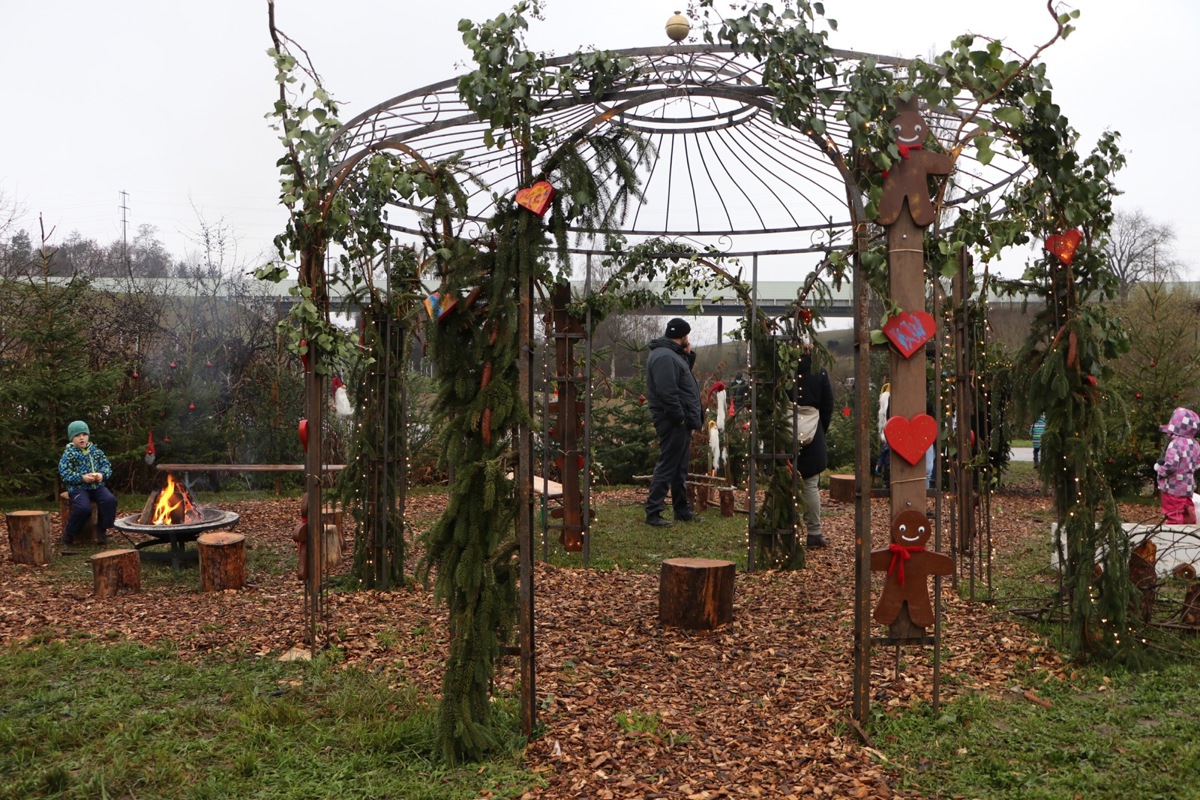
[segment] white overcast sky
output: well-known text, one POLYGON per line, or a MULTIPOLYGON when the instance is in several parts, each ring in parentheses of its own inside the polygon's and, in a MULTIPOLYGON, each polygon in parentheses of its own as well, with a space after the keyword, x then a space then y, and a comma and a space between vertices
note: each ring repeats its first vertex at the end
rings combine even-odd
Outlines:
MULTIPOLYGON (((121 238, 123 212, 131 238, 141 224, 154 225, 158 237, 177 258, 194 252, 199 220, 227 224, 240 239, 237 262, 251 268, 267 253, 286 216, 277 204, 279 144, 265 117, 276 95, 270 59, 266 0, 207 0, 193 4, 161 0, 0 0, 0 64, 7 112, 0 128, 0 198, 25 210, 18 223, 37 241, 39 213, 57 242, 75 230, 104 244, 121 238)), ((1190 197, 1192 141, 1200 130, 1196 98, 1195 42, 1200 38, 1200 4, 1192 0, 1076 0, 1078 31, 1045 54, 1058 103, 1082 135, 1081 150, 1089 150, 1103 129, 1118 129, 1130 164, 1117 178, 1125 193, 1117 208, 1138 209, 1176 229, 1178 255, 1189 267, 1188 277, 1200 277, 1200 230, 1190 197)), ((278 26, 308 51, 347 120, 382 101, 460 73, 467 55, 457 31, 458 19, 484 20, 512 7, 506 0, 337 0, 276 0, 278 26)), ((1053 30, 1044 0, 929 0, 920 4, 878 0, 825 0, 825 13, 840 25, 830 41, 836 47, 893 55, 928 57, 965 31, 997 37, 1021 54, 1031 53, 1053 30)), ((665 45, 664 23, 684 0, 547 0, 545 21, 532 20, 530 47, 563 55, 580 47, 621 48, 665 45)))

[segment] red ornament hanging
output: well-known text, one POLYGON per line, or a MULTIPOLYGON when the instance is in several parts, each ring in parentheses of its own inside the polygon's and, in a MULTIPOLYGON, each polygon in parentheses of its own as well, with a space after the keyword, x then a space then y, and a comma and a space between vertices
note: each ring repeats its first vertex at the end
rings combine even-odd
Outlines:
POLYGON ((1055 234, 1048 237, 1045 242, 1045 248, 1054 255, 1065 265, 1070 265, 1082 240, 1082 233, 1077 229, 1072 229, 1062 234, 1055 234))
POLYGON ((516 195, 516 203, 536 214, 539 218, 543 217, 549 208, 555 194, 555 188, 547 181, 538 181, 530 187, 519 190, 516 195))

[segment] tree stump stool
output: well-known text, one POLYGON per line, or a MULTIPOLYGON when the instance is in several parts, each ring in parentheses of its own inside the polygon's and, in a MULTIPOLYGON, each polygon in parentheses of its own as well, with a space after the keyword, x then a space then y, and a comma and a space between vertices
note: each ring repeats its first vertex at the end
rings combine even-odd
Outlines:
POLYGON ((734 516, 736 508, 734 491, 733 487, 723 487, 719 489, 719 498, 721 514, 722 517, 730 517, 734 516))
POLYGON ((829 475, 829 495, 831 500, 841 502, 851 503, 855 502, 856 479, 855 475, 835 474, 829 475))
POLYGON ((110 597, 123 592, 140 592, 140 555, 136 549, 117 549, 100 552, 90 557, 93 574, 94 595, 98 598, 110 597))
POLYGON ((693 508, 696 512, 707 510, 710 500, 710 488, 707 484, 701 483, 693 484, 694 496, 693 508))
POLYGON ((11 558, 14 563, 37 565, 48 564, 50 560, 52 536, 49 511, 14 511, 5 514, 11 558))
POLYGON ((733 620, 733 596, 735 565, 730 561, 696 558, 674 558, 663 561, 660 574, 659 607, 659 619, 662 624, 697 630, 710 630, 733 620))
MULTIPOLYGON (((95 535, 98 518, 98 504, 92 499, 91 506, 91 514, 89 520, 85 522, 73 543, 96 543, 95 535)), ((64 533, 71 511, 69 493, 65 491, 59 494, 60 520, 64 533)))
POLYGON ((340 526, 333 524, 325 524, 323 529, 324 565, 327 570, 341 564, 343 559, 343 541, 340 530, 340 526))
POLYGON ((225 532, 201 534, 197 539, 202 591, 208 592, 242 588, 245 584, 245 535, 225 532))

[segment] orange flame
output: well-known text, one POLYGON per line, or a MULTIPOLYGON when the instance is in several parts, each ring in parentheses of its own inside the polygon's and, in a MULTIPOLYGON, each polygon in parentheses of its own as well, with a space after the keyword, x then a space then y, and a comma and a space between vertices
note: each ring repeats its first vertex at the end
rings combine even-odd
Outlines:
POLYGON ((197 512, 184 488, 177 482, 172 474, 168 474, 166 485, 159 495, 154 507, 152 524, 159 525, 167 525, 176 524, 174 517, 179 516, 179 509, 183 511, 180 521, 187 522, 190 515, 194 517, 197 512))

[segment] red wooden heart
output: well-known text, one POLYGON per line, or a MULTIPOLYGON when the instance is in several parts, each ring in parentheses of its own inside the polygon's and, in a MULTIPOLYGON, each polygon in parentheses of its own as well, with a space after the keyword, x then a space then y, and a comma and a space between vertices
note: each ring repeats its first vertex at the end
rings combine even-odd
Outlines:
POLYGON ((915 312, 902 312, 891 317, 883 327, 883 332, 896 348, 906 358, 910 357, 935 335, 936 325, 933 316, 923 310, 915 312))
POLYGON ((308 424, 307 419, 300 419, 298 427, 298 434, 304 450, 307 451, 308 437, 308 424))
POLYGON ((918 414, 910 419, 902 416, 892 416, 886 423, 884 429, 885 437, 892 451, 897 454, 910 464, 915 465, 922 461, 927 450, 937 440, 937 424, 935 419, 927 414, 918 414))
POLYGON ((527 188, 519 190, 516 195, 517 204, 531 211, 541 218, 546 213, 555 194, 555 189, 549 182, 540 181, 527 188))
POLYGON ((1070 265, 1082 239, 1082 233, 1077 229, 1071 229, 1064 234, 1047 236, 1045 247, 1065 265, 1070 265))

